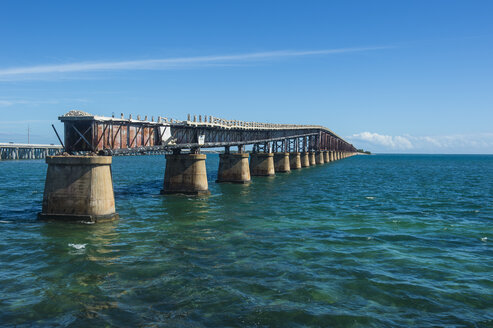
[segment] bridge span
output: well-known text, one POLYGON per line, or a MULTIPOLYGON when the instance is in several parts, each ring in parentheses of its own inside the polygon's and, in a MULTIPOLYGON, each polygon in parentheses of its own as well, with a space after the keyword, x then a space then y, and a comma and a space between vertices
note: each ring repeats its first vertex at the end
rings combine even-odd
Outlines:
POLYGON ((267 176, 331 162, 357 154, 355 147, 326 127, 315 125, 274 124, 220 119, 212 116, 188 116, 187 120, 181 121, 160 117, 150 119, 146 117, 124 118, 122 113, 119 118, 97 116, 77 111, 71 111, 59 118, 64 124, 64 155, 47 157, 48 168, 43 201, 43 208, 39 218, 94 222, 117 218, 115 207, 111 170, 112 155, 166 152, 166 162, 162 194, 179 194, 200 195, 209 194, 206 170, 206 154, 200 153, 203 148, 224 148, 224 152, 219 155, 220 159, 217 182, 251 183, 251 176, 267 176))
POLYGON ((57 145, 31 144, 20 144, 11 142, 13 143, 0 143, 0 160, 8 160, 31 159, 43 159, 49 156, 59 155, 62 151, 62 147, 57 145))

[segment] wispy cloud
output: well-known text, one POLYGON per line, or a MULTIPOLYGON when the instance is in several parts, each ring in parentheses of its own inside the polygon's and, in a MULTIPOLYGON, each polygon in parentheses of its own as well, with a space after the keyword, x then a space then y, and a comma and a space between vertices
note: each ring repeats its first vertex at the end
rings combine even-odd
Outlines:
POLYGON ((6 68, 0 69, 0 80, 6 80, 24 78, 38 78, 43 75, 58 74, 78 72, 107 71, 140 70, 162 70, 194 67, 215 64, 232 64, 249 61, 272 60, 283 58, 350 53, 392 48, 386 45, 385 47, 368 47, 332 49, 301 51, 292 51, 288 50, 278 51, 247 53, 243 54, 189 57, 169 58, 139 60, 119 61, 81 62, 64 64, 44 65, 6 68))
POLYGON ((87 103, 88 101, 87 99, 79 98, 61 98, 57 100, 38 100, 16 99, 0 99, 0 107, 7 107, 19 105, 34 106, 44 105, 49 104, 53 104, 72 103, 76 102, 77 103, 87 103))
POLYGON ((493 151, 493 133, 462 134, 435 136, 423 136, 401 135, 394 136, 368 132, 361 132, 347 137, 347 139, 356 144, 364 144, 365 147, 373 148, 377 151, 393 151, 416 152, 477 152, 487 152, 489 153, 493 151))
POLYGON ((59 103, 59 101, 51 100, 47 101, 43 101, 39 100, 40 101, 24 100, 1 100, 0 98, 0 107, 7 107, 17 105, 31 105, 50 104, 55 104, 59 103))

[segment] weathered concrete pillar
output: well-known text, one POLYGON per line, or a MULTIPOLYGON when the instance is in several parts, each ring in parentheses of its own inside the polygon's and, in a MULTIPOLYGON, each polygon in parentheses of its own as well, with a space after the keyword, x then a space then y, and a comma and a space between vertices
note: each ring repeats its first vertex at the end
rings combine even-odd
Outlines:
POLYGON ((300 169, 302 166, 301 161, 301 157, 299 152, 293 152, 289 154, 290 162, 290 166, 291 170, 300 169))
POLYGON ((324 155, 322 151, 317 151, 316 154, 316 164, 318 165, 323 164, 325 163, 324 159, 324 155))
POLYGON ((309 151, 309 158, 310 164, 311 166, 315 166, 316 164, 316 159, 315 152, 311 151, 310 153, 309 151))
POLYGON ((274 153, 274 166, 275 172, 279 172, 283 173, 286 172, 290 172, 290 164, 289 153, 287 152, 277 152, 279 153, 274 153))
POLYGON ((206 154, 167 154, 163 190, 161 190, 161 194, 181 194, 200 195, 209 194, 205 160, 206 160, 206 154))
POLYGON ((329 163, 330 161, 330 155, 329 151, 325 151, 323 152, 324 154, 324 161, 325 163, 329 163))
POLYGON ((218 178, 215 182, 249 183, 251 181, 249 163, 248 161, 249 155, 248 153, 231 153, 227 154, 219 154, 220 162, 219 160, 218 178))
POLYGON ((301 154, 301 165, 304 169, 304 167, 309 167, 310 165, 309 153, 308 152, 304 152, 302 153, 301 154))
POLYGON ((95 222, 116 219, 118 215, 115 210, 115 204, 111 170, 112 157, 108 156, 50 156, 45 159, 48 166, 42 206, 42 212, 38 214, 38 219, 61 220, 77 222, 95 222))
POLYGON ((251 153, 250 160, 250 172, 251 176, 270 176, 275 175, 274 162, 274 153, 251 153))

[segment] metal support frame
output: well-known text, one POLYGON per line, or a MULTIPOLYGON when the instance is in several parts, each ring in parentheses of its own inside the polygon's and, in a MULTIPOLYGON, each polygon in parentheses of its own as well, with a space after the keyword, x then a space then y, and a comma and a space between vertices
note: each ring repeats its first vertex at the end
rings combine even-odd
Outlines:
POLYGON ((254 145, 253 152, 300 152, 322 150, 335 150, 356 151, 353 146, 323 127, 307 126, 300 126, 281 128, 274 127, 271 129, 263 127, 256 129, 236 127, 225 128, 221 125, 188 124, 176 123, 161 120, 157 122, 141 122, 133 120, 119 120, 78 117, 74 119, 61 117, 62 122, 66 124, 65 135, 65 144, 67 151, 82 153, 89 150, 107 155, 127 154, 149 152, 175 151, 175 149, 189 149, 194 153, 199 153, 201 148, 211 148, 224 147, 227 153, 229 147, 234 146, 238 147, 238 152, 243 152, 245 145, 254 145), (167 133, 166 140, 162 140, 167 133), (82 134, 83 129, 87 129, 82 134))

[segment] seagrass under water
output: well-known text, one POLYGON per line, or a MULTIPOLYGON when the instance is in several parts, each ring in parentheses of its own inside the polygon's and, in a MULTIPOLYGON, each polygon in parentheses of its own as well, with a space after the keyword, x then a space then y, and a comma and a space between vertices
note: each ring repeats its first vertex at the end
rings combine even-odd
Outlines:
POLYGON ((164 156, 115 157, 113 167, 115 194, 120 221, 91 225, 36 222, 36 214, 40 211, 46 167, 43 161, 0 162, 0 326, 155 326, 180 327, 271 326, 275 327, 306 326, 388 326, 493 326, 493 156, 386 155, 358 156, 269 178, 254 178, 251 185, 216 184, 218 155, 208 155, 207 162, 211 196, 200 198, 159 195, 163 180, 164 156))

